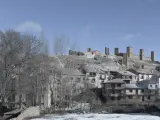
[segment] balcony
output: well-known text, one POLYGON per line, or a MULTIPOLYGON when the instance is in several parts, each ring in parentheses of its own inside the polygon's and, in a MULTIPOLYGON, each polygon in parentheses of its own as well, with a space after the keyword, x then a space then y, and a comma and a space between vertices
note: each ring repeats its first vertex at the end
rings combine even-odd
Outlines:
POLYGON ((107 86, 107 89, 118 89, 116 90, 120 89, 124 89, 125 87, 125 85, 119 84, 115 85, 113 85, 107 86))
POLYGON ((113 97, 123 96, 123 94, 119 93, 114 93, 116 94, 111 93, 110 96, 113 97))

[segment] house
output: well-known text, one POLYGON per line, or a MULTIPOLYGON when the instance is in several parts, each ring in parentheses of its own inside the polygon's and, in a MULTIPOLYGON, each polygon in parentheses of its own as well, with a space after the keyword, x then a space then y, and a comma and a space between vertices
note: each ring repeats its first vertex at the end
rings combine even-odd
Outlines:
POLYGON ((74 68, 60 68, 58 69, 51 69, 50 71, 49 78, 49 82, 47 88, 47 92, 46 90, 44 105, 45 103, 46 108, 50 108, 52 105, 56 106, 55 108, 61 107, 65 107, 68 106, 70 101, 72 97, 82 92, 84 88, 85 79, 85 75, 79 72, 79 70, 74 68))
POLYGON ((138 80, 138 76, 135 74, 129 71, 124 71, 120 70, 122 71, 110 71, 110 74, 114 76, 113 79, 120 78, 118 79, 123 79, 127 82, 129 83, 133 83, 137 81, 138 80))
POLYGON ((100 70, 99 70, 97 66, 85 65, 83 68, 83 73, 86 74, 86 82, 87 82, 91 85, 90 88, 101 88, 102 86, 101 87, 102 82, 109 80, 108 79, 108 77, 106 73, 100 70))
POLYGON ((73 100, 77 101, 75 102, 79 102, 82 103, 80 102, 88 103, 92 105, 97 104, 101 104, 101 98, 100 98, 98 93, 97 95, 97 92, 93 89, 89 89, 91 90, 87 90, 74 97, 73 100))
POLYGON ((107 101, 107 104, 126 104, 124 105, 129 104, 137 104, 135 105, 142 104, 152 104, 152 103, 160 98, 160 93, 159 89, 160 84, 160 80, 159 76, 154 75, 148 80, 141 81, 134 83, 129 83, 124 80, 126 79, 115 79, 108 81, 107 82, 103 84, 102 90, 102 94, 106 97, 107 101))
POLYGON ((103 84, 102 90, 102 94, 106 99, 106 104, 119 104, 120 102, 120 101, 124 100, 124 97, 125 93, 124 95, 125 89, 125 83, 122 79, 116 78, 118 79, 115 79, 108 81, 104 83, 103 84))
POLYGON ((155 75, 156 76, 152 76, 149 80, 140 81, 134 84, 126 84, 125 91, 126 96, 127 100, 128 103, 137 104, 150 104, 159 99, 159 77, 155 75))
POLYGON ((152 69, 140 69, 136 70, 132 68, 131 68, 126 71, 129 71, 137 75, 138 77, 138 81, 141 81, 149 79, 154 75, 158 75, 160 73, 156 70, 152 69))

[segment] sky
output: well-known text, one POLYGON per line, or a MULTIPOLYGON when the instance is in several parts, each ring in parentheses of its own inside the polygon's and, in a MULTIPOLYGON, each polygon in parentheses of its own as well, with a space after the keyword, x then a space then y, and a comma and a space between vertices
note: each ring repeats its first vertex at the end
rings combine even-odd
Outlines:
POLYGON ((74 45, 76 45, 77 50, 86 51, 88 47, 92 48, 94 50, 99 50, 104 53, 104 48, 109 47, 112 54, 115 47, 119 47, 121 52, 126 52, 126 46, 132 46, 135 54, 139 54, 139 48, 144 48, 146 56, 150 56, 150 51, 154 50, 156 55, 156 59, 160 61, 160 55, 159 57, 160 49, 160 0, 0 0, 0 30, 14 29, 18 31, 23 32, 30 31, 28 32, 39 34, 42 30, 45 36, 48 41, 50 54, 54 53, 53 52, 53 40, 58 36, 67 36, 74 45))

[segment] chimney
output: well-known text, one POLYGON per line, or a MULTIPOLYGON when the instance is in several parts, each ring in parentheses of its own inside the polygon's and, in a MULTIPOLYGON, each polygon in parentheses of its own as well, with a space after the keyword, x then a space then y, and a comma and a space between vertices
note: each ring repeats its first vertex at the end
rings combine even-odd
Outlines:
POLYGON ((92 52, 91 48, 89 48, 88 47, 87 52, 92 52))
POLYGON ((128 57, 127 53, 124 53, 123 56, 123 64, 127 66, 128 62, 128 57))
POLYGON ((151 51, 151 61, 154 62, 155 60, 155 55, 154 51, 151 51))
POLYGON ((105 47, 105 54, 107 55, 111 54, 109 52, 109 48, 105 47))
POLYGON ((128 48, 127 46, 127 55, 128 57, 132 57, 133 55, 133 48, 129 46, 128 48))
POLYGON ((74 51, 70 50, 69 51, 69 55, 72 55, 72 52, 74 51))
POLYGON ((115 48, 115 55, 119 55, 120 51, 119 52, 119 48, 115 48))
POLYGON ((140 57, 139 55, 141 61, 142 60, 144 59, 144 49, 140 49, 140 57))

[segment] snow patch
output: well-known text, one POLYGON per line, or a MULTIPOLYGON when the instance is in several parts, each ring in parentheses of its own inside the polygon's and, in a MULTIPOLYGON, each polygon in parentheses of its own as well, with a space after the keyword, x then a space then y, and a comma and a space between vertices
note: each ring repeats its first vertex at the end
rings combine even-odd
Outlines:
POLYGON ((160 117, 156 116, 146 115, 137 115, 121 114, 68 114, 64 115, 46 115, 46 116, 42 118, 32 119, 33 120, 160 120, 160 117))

